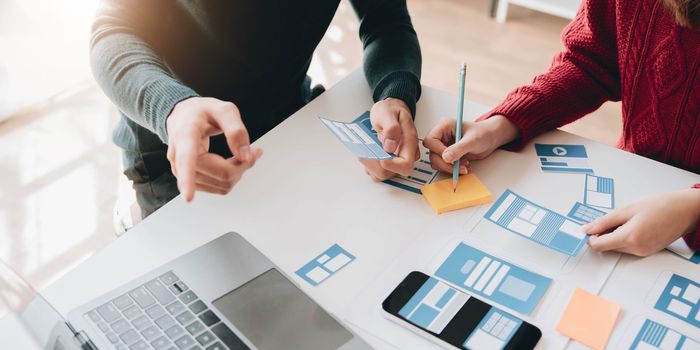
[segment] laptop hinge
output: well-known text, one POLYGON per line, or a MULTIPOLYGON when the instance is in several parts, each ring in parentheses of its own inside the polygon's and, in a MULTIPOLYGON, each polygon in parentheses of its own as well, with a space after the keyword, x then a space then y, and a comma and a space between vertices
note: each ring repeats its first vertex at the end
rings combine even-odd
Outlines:
POLYGON ((66 325, 70 330, 73 334, 73 338, 82 350, 99 350, 89 337, 84 331, 76 331, 70 323, 65 322, 66 325))

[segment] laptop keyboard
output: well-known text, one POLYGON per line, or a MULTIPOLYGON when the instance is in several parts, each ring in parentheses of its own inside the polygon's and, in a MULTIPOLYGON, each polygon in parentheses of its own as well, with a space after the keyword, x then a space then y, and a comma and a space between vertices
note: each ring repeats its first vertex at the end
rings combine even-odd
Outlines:
POLYGON ((170 349, 177 350, 245 350, 250 349, 220 319, 191 289, 171 271, 170 271, 88 312, 84 316, 98 328, 108 341, 118 350, 170 349))

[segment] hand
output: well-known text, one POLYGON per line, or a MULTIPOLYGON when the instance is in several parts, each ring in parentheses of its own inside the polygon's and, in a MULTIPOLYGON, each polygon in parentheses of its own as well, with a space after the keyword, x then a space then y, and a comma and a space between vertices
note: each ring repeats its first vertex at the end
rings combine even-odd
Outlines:
POLYGON ((497 148, 515 139, 518 135, 519 131, 517 127, 500 114, 479 122, 463 122, 462 127, 463 134, 459 142, 455 144, 456 127, 454 119, 444 119, 430 131, 423 141, 424 146, 430 150, 430 161, 434 169, 448 173, 452 173, 454 161, 460 159, 460 174, 468 174, 469 160, 478 160, 486 158, 497 148))
POLYGON ((583 227, 584 232, 593 235, 588 242, 593 251, 606 251, 613 250, 639 256, 648 256, 665 248, 674 241, 686 234, 693 232, 696 228, 700 217, 700 189, 689 189, 680 191, 651 196, 619 209, 614 210, 610 213, 583 227))
POLYGON ((166 126, 168 134, 168 146, 167 157, 170 162, 172 171, 177 178, 178 188, 188 202, 193 199, 195 190, 221 194, 227 194, 238 181, 246 170, 253 166, 255 162, 262 154, 262 149, 251 148, 247 131, 240 117, 238 109, 233 103, 221 101, 213 98, 194 97, 178 102, 167 119, 166 126), (221 134, 225 135, 229 147, 234 157, 226 159, 219 155, 208 152, 210 136, 221 134))
POLYGON ((359 161, 364 165, 366 173, 376 181, 381 181, 391 178, 397 173, 408 177, 412 172, 414 163, 420 158, 417 133, 409 108, 401 99, 388 98, 374 104, 370 112, 370 118, 373 129, 377 131, 377 136, 383 145, 385 152, 394 153, 397 157, 385 160, 372 160, 360 158, 359 161))

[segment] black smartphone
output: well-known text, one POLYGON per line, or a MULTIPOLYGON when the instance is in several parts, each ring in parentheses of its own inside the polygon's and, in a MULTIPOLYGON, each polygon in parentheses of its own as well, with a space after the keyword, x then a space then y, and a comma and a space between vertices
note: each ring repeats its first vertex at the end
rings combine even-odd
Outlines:
POLYGON ((461 349, 479 350, 488 349, 533 349, 541 337, 541 331, 535 326, 463 292, 451 287, 445 283, 418 271, 413 271, 403 280, 383 302, 382 306, 387 316, 399 322, 418 333, 428 334, 439 343, 446 343, 461 349))

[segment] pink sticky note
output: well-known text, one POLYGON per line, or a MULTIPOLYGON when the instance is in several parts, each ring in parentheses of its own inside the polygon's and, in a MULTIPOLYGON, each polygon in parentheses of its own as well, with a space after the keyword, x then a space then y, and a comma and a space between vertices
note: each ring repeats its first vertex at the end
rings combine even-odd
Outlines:
POLYGON ((574 292, 564 313, 556 328, 558 332, 597 350, 603 350, 607 343, 621 309, 620 305, 579 288, 577 288, 574 292))

